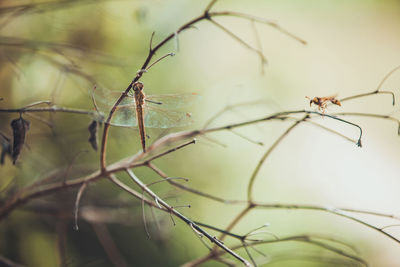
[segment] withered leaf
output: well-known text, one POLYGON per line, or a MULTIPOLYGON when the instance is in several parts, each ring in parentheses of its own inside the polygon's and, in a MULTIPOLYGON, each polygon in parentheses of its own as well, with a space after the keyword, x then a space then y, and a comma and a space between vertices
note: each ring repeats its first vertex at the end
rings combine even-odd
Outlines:
POLYGON ((98 144, 97 135, 99 126, 99 122, 95 120, 93 120, 89 125, 88 129, 90 134, 90 136, 88 140, 90 143, 92 147, 96 152, 98 148, 98 144))
POLYGON ((26 133, 29 129, 30 125, 30 122, 21 117, 17 119, 15 119, 11 122, 11 126, 13 130, 13 143, 12 152, 13 164, 15 164, 19 156, 25 142, 26 133))
POLYGON ((5 161, 5 156, 8 155, 11 157, 12 154, 11 145, 10 139, 4 135, 0 133, 1 150, 0 161, 0 165, 3 165, 5 161))

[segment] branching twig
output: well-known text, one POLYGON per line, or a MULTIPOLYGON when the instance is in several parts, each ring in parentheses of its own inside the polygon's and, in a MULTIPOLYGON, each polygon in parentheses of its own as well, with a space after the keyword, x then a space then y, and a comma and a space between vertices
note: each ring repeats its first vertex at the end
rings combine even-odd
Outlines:
POLYGON ((264 154, 259 161, 250 178, 249 181, 247 189, 247 193, 248 201, 252 202, 253 200, 253 186, 256 178, 260 170, 264 163, 267 158, 271 153, 281 142, 294 128, 307 118, 307 116, 306 116, 302 119, 297 121, 288 128, 273 144, 264 154))
MULTIPOLYGON (((262 23, 270 26, 302 43, 307 44, 304 40, 283 29, 277 24, 268 20, 241 13, 228 11, 218 12, 210 12, 218 0, 211 0, 205 9, 203 14, 191 20, 153 46, 154 31, 151 35, 148 54, 142 66, 125 90, 119 97, 108 114, 102 136, 100 158, 100 170, 86 176, 75 179, 67 179, 49 184, 44 184, 55 177, 45 178, 27 187, 22 189, 0 206, 0 220, 8 215, 11 211, 32 199, 72 187, 79 187, 75 202, 74 216, 75 220, 75 228, 78 229, 79 202, 89 183, 103 178, 107 179, 134 197, 141 201, 146 232, 149 236, 145 215, 145 204, 158 209, 169 214, 175 226, 174 216, 187 224, 206 245, 202 237, 206 237, 210 242, 215 244, 208 255, 188 263, 187 266, 194 266, 209 260, 216 260, 229 264, 233 264, 220 257, 228 253, 247 266, 251 266, 249 262, 233 250, 243 248, 251 261, 255 266, 257 262, 248 249, 257 245, 292 241, 307 243, 332 252, 353 261, 366 265, 365 261, 359 257, 329 244, 347 246, 347 250, 353 248, 344 242, 333 238, 314 235, 302 235, 280 238, 272 233, 266 232, 274 238, 270 240, 261 240, 249 237, 264 232, 256 232, 260 227, 244 235, 232 234, 232 230, 252 209, 292 209, 322 211, 351 220, 379 232, 399 243, 398 239, 383 230, 399 225, 394 224, 379 228, 348 213, 366 214, 400 220, 397 216, 367 211, 329 208, 319 206, 272 204, 258 202, 254 199, 253 192, 255 181, 262 167, 271 153, 293 129, 301 123, 308 121, 324 129, 351 140, 342 134, 315 123, 310 120, 318 116, 333 119, 357 127, 360 133, 357 143, 361 147, 362 128, 358 125, 337 116, 361 116, 392 120, 400 124, 399 120, 388 115, 361 113, 349 113, 343 112, 330 115, 314 111, 304 110, 284 111, 260 118, 213 128, 207 128, 208 122, 203 129, 190 131, 173 133, 157 140, 150 146, 146 152, 141 152, 130 158, 121 160, 109 165, 106 164, 106 152, 108 136, 112 118, 120 103, 127 97, 135 83, 139 81, 145 72, 159 62, 174 53, 167 54, 151 63, 155 55, 165 44, 174 38, 178 43, 178 35, 182 32, 193 27, 198 22, 208 20, 244 46, 257 54, 264 64, 266 61, 254 22, 262 23), (300 114, 303 118, 294 118, 295 122, 267 149, 255 167, 248 182, 247 193, 247 200, 229 200, 203 192, 177 182, 176 179, 189 180, 185 178, 178 178, 169 177, 155 165, 154 161, 189 145, 195 143, 195 137, 219 131, 229 130, 268 121, 293 119, 290 115, 300 114), (224 230, 216 227, 192 221, 175 208, 187 206, 171 206, 150 189, 150 186, 165 181, 174 186, 206 198, 226 204, 246 204, 224 230), (254 30, 257 43, 257 47, 252 46, 231 31, 213 19, 219 16, 228 16, 245 19, 251 22, 254 30), (164 179, 147 184, 137 177, 131 169, 144 166, 150 168, 164 179), (119 180, 116 175, 120 171, 126 172, 135 184, 141 189, 141 193, 131 188, 119 180), (230 248, 222 242, 227 237, 235 238, 240 241, 240 245, 230 248), (218 238, 214 237, 201 227, 209 228, 222 234, 218 238), (179 145, 165 151, 166 147, 178 141, 179 145), (192 139, 186 143, 184 139, 192 139)), ((44 47, 56 53, 63 54, 58 49, 67 49, 73 51, 82 51, 79 47, 66 44, 57 44, 0 36, 0 46, 8 46, 29 47, 33 49, 44 47)), ((49 107, 34 107, 37 103, 17 109, 0 109, 0 112, 18 113, 59 112, 82 114, 95 116, 97 112, 60 107, 47 103, 49 107)), ((117 266, 126 266, 105 226, 96 224, 94 228, 110 259, 117 266)), ((44 2, 42 3, 0 8, 0 13, 17 12, 39 12, 58 7, 54 2, 44 2)), ((342 102, 353 99, 376 94, 391 94, 395 105, 395 97, 393 92, 380 90, 383 84, 391 74, 400 69, 400 65, 386 75, 373 92, 342 98, 342 102)), ((65 71, 77 74, 89 81, 93 81, 92 77, 82 72, 71 60, 68 65, 51 58, 49 62, 64 67, 65 71)), ((61 5, 75 4, 78 0, 73 0, 61 5)), ((223 113, 223 111, 212 118, 209 122, 223 113)), ((0 256, 0 263, 4 260, 0 256)), ((247 140, 245 136, 239 135, 247 140)))
POLYGON ((307 43, 306 41, 295 35, 284 29, 276 23, 266 19, 242 13, 229 11, 225 11, 221 12, 210 12, 210 16, 230 16, 234 17, 241 18, 254 22, 256 22, 268 25, 274 28, 280 32, 290 37, 304 45, 308 44, 307 43))
POLYGON ((265 57, 262 52, 258 49, 253 47, 246 42, 242 39, 226 28, 214 20, 210 18, 209 21, 210 21, 216 26, 226 33, 241 44, 245 47, 251 51, 255 52, 260 58, 262 64, 266 64, 267 62, 266 58, 265 57))
MULTIPOLYGON (((226 16, 230 15, 238 17, 243 17, 243 15, 238 14, 234 12, 214 13, 209 12, 212 7, 218 0, 212 0, 206 8, 203 14, 191 20, 182 26, 176 31, 167 36, 166 38, 153 47, 150 44, 150 49, 148 54, 140 70, 144 70, 148 69, 149 64, 156 52, 168 42, 172 39, 176 37, 181 32, 191 28, 197 23, 203 20, 209 20, 224 30, 230 33, 230 31, 225 28, 214 21, 212 19, 213 16, 226 16)), ((102 172, 105 172, 106 166, 106 148, 110 124, 113 116, 118 106, 122 101, 126 97, 133 86, 143 75, 144 71, 139 71, 125 90, 116 101, 110 111, 106 120, 105 125, 103 132, 101 144, 100 157, 100 167, 102 172)), ((256 52, 262 58, 263 62, 266 61, 264 55, 257 50, 248 45, 246 42, 237 37, 236 39, 250 49, 256 52)), ((274 27, 279 28, 276 24, 274 27)), ((235 35, 232 33, 233 37, 235 35)))
POLYGON ((79 114, 94 115, 95 113, 96 112, 80 109, 62 107, 58 107, 53 105, 54 106, 49 107, 37 108, 25 108, 27 107, 11 109, 4 108, 0 108, 0 113, 27 113, 46 112, 55 112, 70 113, 79 114))
POLYGON ((392 104, 394 107, 395 103, 395 96, 393 92, 389 91, 382 91, 380 90, 385 81, 395 72, 400 69, 400 66, 397 66, 385 75, 385 76, 380 82, 375 90, 371 92, 367 93, 360 94, 343 98, 340 101, 342 102, 358 98, 372 95, 379 94, 390 94, 392 97, 392 104))
MULTIPOLYGON (((262 244, 271 244, 292 241, 308 243, 322 248, 330 251, 341 256, 346 257, 363 264, 363 265, 368 266, 367 262, 358 256, 354 255, 330 245, 324 242, 318 241, 318 239, 332 242, 338 244, 343 245, 351 249, 354 249, 350 245, 342 241, 329 237, 325 237, 318 235, 310 235, 312 234, 304 235, 299 235, 276 239, 255 241, 250 243, 245 243, 246 235, 241 235, 235 234, 225 230, 216 228, 216 227, 201 223, 198 224, 206 227, 230 236, 241 241, 241 244, 233 247, 234 250, 241 248, 246 247, 256 246, 262 244)), ((206 256, 207 260, 219 257, 226 253, 223 251, 214 251, 206 256)), ((187 266, 196 266, 197 264, 192 265, 187 266)))
POLYGON ((158 202, 171 213, 186 223, 191 227, 197 231, 202 234, 207 238, 213 243, 240 261, 247 266, 251 266, 249 262, 234 252, 226 246, 219 240, 209 234, 186 217, 177 211, 160 198, 152 191, 138 178, 135 175, 130 169, 125 170, 135 183, 154 199, 157 199, 158 202))

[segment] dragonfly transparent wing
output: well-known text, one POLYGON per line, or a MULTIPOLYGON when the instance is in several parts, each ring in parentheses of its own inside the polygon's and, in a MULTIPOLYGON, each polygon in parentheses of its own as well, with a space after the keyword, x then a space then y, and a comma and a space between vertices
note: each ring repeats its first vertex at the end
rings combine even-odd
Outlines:
MULTIPOLYGON (((177 110, 197 100, 199 96, 193 93, 188 93, 184 94, 154 95, 145 96, 147 101, 143 107, 144 119, 143 117, 145 127, 154 128, 165 128, 186 126, 193 122, 190 113, 188 112, 177 110)), ((134 97, 131 95, 126 97, 117 108, 111 121, 111 124, 116 126, 131 127, 137 126, 136 107, 134 97)), ((100 110, 107 115, 112 106, 118 98, 121 92, 115 92, 105 89, 96 89, 94 93, 96 102, 100 110)))
POLYGON ((199 100, 200 96, 198 94, 194 93, 184 93, 180 94, 175 94, 153 95, 146 95, 147 103, 152 104, 152 106, 157 105, 154 103, 158 103, 159 108, 172 109, 177 109, 188 106, 199 100))
MULTIPOLYGON (((133 127, 137 126, 136 113, 136 107, 135 102, 133 96, 127 96, 121 103, 117 108, 115 112, 111 121, 111 124, 115 126, 129 127, 133 127)), ((96 88, 94 92, 94 97, 99 111, 107 115, 108 115, 113 105, 121 94, 123 92, 117 92, 111 91, 107 89, 101 88, 96 88)))
POLYGON ((190 125, 193 121, 190 113, 182 111, 167 110, 160 108, 148 105, 144 110, 144 123, 145 127, 152 128, 163 128, 180 127, 190 125))
POLYGON ((132 127, 133 127, 137 126, 136 109, 134 102, 133 104, 129 104, 121 105, 118 106, 111 121, 111 124, 115 126, 132 127))

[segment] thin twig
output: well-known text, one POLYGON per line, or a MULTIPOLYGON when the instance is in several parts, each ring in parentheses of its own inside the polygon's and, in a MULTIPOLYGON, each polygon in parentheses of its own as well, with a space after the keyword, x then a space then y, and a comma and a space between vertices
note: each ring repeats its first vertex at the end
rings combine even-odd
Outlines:
POLYGON ((91 115, 95 113, 92 111, 80 109, 62 107, 58 107, 53 105, 52 107, 34 108, 24 108, 26 107, 12 109, 12 108, 6 109, 8 108, 0 108, 0 113, 26 113, 45 112, 60 112, 67 113, 82 114, 91 115))
POLYGON ((343 217, 361 224, 378 232, 388 237, 398 243, 400 243, 400 240, 396 238, 390 234, 384 231, 380 228, 368 223, 349 214, 351 212, 365 214, 367 214, 400 220, 400 218, 393 215, 390 215, 372 212, 358 210, 346 209, 331 208, 318 206, 306 205, 292 205, 270 204, 255 203, 253 204, 258 208, 262 208, 285 209, 294 209, 313 210, 317 210, 327 212, 339 216, 343 217))
POLYGON ((125 170, 128 174, 137 185, 148 194, 153 198, 158 200, 159 203, 171 213, 173 214, 186 223, 191 227, 192 227, 202 234, 212 242, 225 251, 233 256, 247 266, 251 266, 251 264, 246 260, 234 252, 226 246, 219 240, 209 234, 186 217, 177 211, 163 200, 160 198, 152 191, 138 178, 135 175, 130 169, 125 170))
MULTIPOLYGON (((257 48, 262 54, 263 52, 262 46, 256 26, 253 20, 251 21, 251 25, 253 32, 253 34, 255 37, 257 48)), ((260 64, 261 74, 263 75, 265 71, 264 67, 264 63, 263 60, 260 60, 260 64)))
POLYGON ((256 22, 268 25, 275 28, 276 29, 280 32, 299 42, 304 45, 308 44, 307 43, 306 41, 295 35, 286 30, 276 23, 272 21, 262 18, 251 15, 238 12, 227 11, 224 11, 220 12, 210 12, 209 15, 214 17, 215 16, 229 16, 246 19, 247 20, 256 22))
POLYGON ((167 181, 174 180, 183 180, 187 182, 189 181, 189 179, 182 177, 167 177, 162 180, 156 181, 146 185, 149 187, 155 184, 167 181))
POLYGON ((211 1, 207 6, 205 9, 205 12, 208 12, 218 0, 211 0, 211 1))
MULTIPOLYGON (((227 204, 233 204, 246 203, 246 201, 234 200, 230 200, 224 199, 220 197, 209 194, 187 186, 180 183, 178 183, 172 180, 168 180, 169 183, 176 187, 189 192, 215 201, 227 204)), ((148 167, 158 174, 161 177, 165 178, 169 177, 152 163, 150 163, 146 165, 148 167)))
POLYGON ((340 99, 340 102, 348 101, 349 100, 356 99, 362 97, 369 96, 377 94, 390 94, 392 97, 392 104, 394 107, 395 103, 395 96, 393 92, 389 91, 372 91, 374 92, 360 94, 347 97, 340 99))
POLYGON ((243 248, 245 249, 246 253, 251 261, 255 267, 257 267, 258 266, 255 261, 247 247, 246 242, 243 241, 242 244, 243 248))
POLYGON ((389 228, 396 227, 400 227, 400 224, 393 224, 391 225, 387 225, 383 227, 379 228, 382 230, 389 228))
POLYGON ((81 198, 83 194, 83 193, 87 187, 88 183, 83 183, 79 189, 77 194, 75 202, 74 217, 74 228, 77 232, 79 230, 78 223, 79 206, 81 198))
POLYGON ((246 136, 242 134, 231 129, 230 132, 239 137, 249 142, 260 146, 264 146, 264 143, 260 141, 253 140, 246 136))
POLYGON ((65 182, 67 180, 74 163, 79 156, 83 153, 87 153, 89 151, 85 150, 80 150, 82 151, 78 151, 73 157, 70 161, 65 172, 63 180, 65 182))
POLYGON ((123 267, 127 266, 127 265, 116 245, 112 237, 105 224, 97 223, 92 223, 93 228, 96 234, 108 257, 114 266, 119 267, 123 267))
POLYGON ((211 22, 234 39, 240 43, 245 47, 250 50, 254 52, 259 56, 262 63, 265 64, 268 62, 262 52, 258 49, 253 47, 246 42, 235 34, 223 26, 212 19, 209 19, 210 23, 211 22))
POLYGON ((253 186, 256 178, 259 172, 265 161, 272 152, 282 141, 291 131, 303 121, 306 120, 308 116, 304 116, 303 118, 298 120, 294 123, 282 134, 279 137, 270 147, 264 154, 259 161, 250 178, 249 181, 247 189, 247 193, 248 201, 252 202, 253 200, 253 186))
MULTIPOLYGON (((151 157, 150 158, 146 160, 144 164, 147 164, 153 161, 166 155, 174 152, 189 145, 194 144, 196 143, 196 139, 194 139, 190 141, 182 144, 178 146, 161 153, 151 157)), ((149 150, 148 150, 142 155, 146 154, 147 151, 147 154, 149 150)))
POLYGON ((360 94, 347 97, 344 98, 340 100, 342 102, 358 98, 372 95, 377 94, 390 94, 392 97, 392 104, 394 107, 395 103, 395 96, 393 92, 389 91, 382 91, 380 90, 386 80, 395 72, 400 69, 400 65, 399 65, 387 73, 382 80, 381 80, 376 89, 371 92, 367 93, 360 94))
POLYGON ((146 68, 146 71, 148 71, 148 70, 159 62, 168 57, 169 56, 175 56, 175 53, 169 53, 161 57, 154 62, 146 68))
MULTIPOLYGON (((314 240, 315 239, 321 239, 326 241, 330 241, 341 245, 350 246, 343 242, 330 237, 326 238, 320 236, 306 235, 298 235, 277 239, 256 241, 249 243, 245 243, 241 242, 241 244, 233 247, 234 250, 241 248, 245 246, 255 246, 263 244, 271 244, 291 241, 307 243, 313 245, 317 246, 330 251, 334 253, 353 260, 361 263, 366 266, 369 264, 363 259, 355 255, 349 253, 320 241, 314 240)), ((220 251, 214 251, 203 257, 190 262, 186 266, 195 266, 206 261, 217 258, 225 254, 225 251, 218 250, 220 251)), ((211 226, 204 224, 200 224, 203 226, 220 232, 223 234, 228 235, 237 239, 241 240, 241 241, 245 239, 245 236, 241 236, 227 231, 222 229, 219 229, 213 226, 211 226)))
POLYGON ((155 34, 154 30, 151 35, 151 37, 149 43, 149 54, 151 52, 153 48, 152 47, 153 39, 155 35, 155 34))
POLYGON ((380 91, 381 88, 385 81, 395 72, 400 69, 400 65, 398 66, 397 66, 387 73, 378 85, 376 89, 376 91, 380 91))
POLYGON ((145 231, 148 238, 148 239, 152 239, 151 238, 147 225, 146 217, 145 216, 145 204, 144 199, 145 201, 145 195, 144 197, 145 192, 146 191, 142 190, 142 199, 141 203, 142 209, 142 218, 145 231))
POLYGON ((27 116, 32 118, 40 122, 41 122, 47 126, 51 129, 53 130, 54 125, 48 120, 44 119, 39 116, 38 116, 33 113, 26 113, 27 116))

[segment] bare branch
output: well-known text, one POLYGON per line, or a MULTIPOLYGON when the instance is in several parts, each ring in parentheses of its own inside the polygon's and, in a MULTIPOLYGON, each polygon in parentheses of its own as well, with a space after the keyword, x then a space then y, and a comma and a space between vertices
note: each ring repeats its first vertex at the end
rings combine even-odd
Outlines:
POLYGON ((247 266, 251 266, 249 262, 231 250, 226 246, 219 240, 209 234, 190 220, 170 206, 164 201, 161 199, 153 192, 138 178, 135 175, 130 169, 125 170, 128 174, 136 184, 149 194, 152 198, 157 199, 158 202, 171 213, 186 223, 191 227, 195 229, 202 234, 217 246, 233 256, 247 266))
MULTIPOLYGON (((233 200, 229 200, 218 197, 198 190, 176 182, 172 180, 168 180, 169 183, 176 187, 181 189, 192 193, 218 202, 229 204, 247 203, 245 202, 247 201, 233 200)), ((165 178, 169 177, 152 163, 150 163, 146 165, 148 167, 158 174, 161 177, 165 178)))
POLYGON ((152 47, 153 39, 155 35, 155 34, 154 30, 151 35, 150 41, 149 44, 149 52, 150 54, 153 48, 152 47))
POLYGON ((75 202, 74 217, 74 228, 77 232, 79 229, 78 224, 78 220, 79 208, 80 200, 88 184, 89 183, 83 183, 79 189, 77 194, 75 202))
POLYGON ((254 52, 259 56, 262 63, 265 64, 268 62, 262 52, 258 49, 253 47, 246 42, 242 39, 226 28, 212 19, 209 19, 210 23, 211 22, 219 28, 229 35, 234 39, 240 43, 248 49, 254 52))
POLYGON ((249 201, 252 202, 253 200, 253 186, 256 178, 259 172, 265 161, 272 152, 281 142, 291 131, 303 121, 307 119, 308 116, 304 116, 302 119, 298 120, 289 127, 273 144, 264 154, 259 161, 259 162, 253 172, 249 180, 247 192, 247 196, 249 201))
POLYGON ((98 223, 93 223, 92 226, 96 234, 108 257, 113 264, 115 266, 119 267, 123 267, 127 266, 127 265, 116 245, 109 231, 108 230, 106 225, 98 223))
POLYGON ((215 5, 218 0, 211 0, 211 1, 207 6, 205 9, 205 12, 208 12, 213 6, 214 5, 215 5))
POLYGON ((374 92, 360 94, 348 97, 346 97, 339 100, 342 102, 350 100, 355 99, 362 97, 369 96, 377 94, 390 94, 392 97, 392 104, 394 107, 395 103, 395 96, 393 92, 389 91, 372 91, 374 92))
POLYGON ((229 16, 241 18, 251 21, 260 23, 268 25, 275 28, 276 29, 280 32, 299 42, 304 45, 308 44, 307 43, 306 41, 284 29, 276 23, 272 21, 262 18, 243 13, 228 11, 225 11, 221 12, 210 12, 210 16, 229 16))
POLYGON ((170 56, 173 57, 171 56, 175 56, 175 54, 173 53, 169 53, 165 55, 158 59, 150 65, 145 69, 146 71, 146 72, 153 66, 157 64, 157 63, 170 56))
MULTIPOLYGON (((400 69, 400 65, 396 67, 386 74, 382 80, 378 85, 376 89, 376 91, 380 91, 381 88, 385 81, 395 72, 400 69)), ((391 95, 393 95, 393 99, 394 98, 394 94, 391 95)), ((394 104, 394 100, 393 101, 393 106, 394 104)))
POLYGON ((260 208, 287 209, 294 209, 313 210, 317 210, 327 212, 339 216, 343 217, 361 224, 378 232, 388 237, 398 243, 400 243, 400 240, 396 238, 382 229, 366 222, 366 221, 359 219, 349 214, 351 212, 364 214, 368 214, 376 216, 385 217, 400 220, 400 218, 393 215, 384 214, 380 213, 366 211, 358 210, 347 209, 331 208, 318 206, 306 205, 292 205, 274 204, 270 204, 254 203, 255 206, 260 208))
POLYGON ((58 107, 53 105, 54 106, 49 107, 37 108, 28 108, 22 107, 24 108, 8 109, 0 108, 0 112, 7 113, 27 113, 46 112, 57 112, 70 113, 79 114, 94 115, 94 113, 95 112, 86 110, 80 109, 61 107, 58 107))
MULTIPOLYGON (((318 235, 306 234, 308 235, 299 235, 291 236, 283 238, 268 240, 264 240, 247 243, 242 242, 246 239, 246 235, 241 236, 230 232, 226 230, 219 229, 215 227, 204 224, 199 223, 199 225, 215 230, 222 233, 223 235, 227 235, 235 238, 242 241, 241 244, 233 247, 234 250, 245 247, 249 247, 256 246, 262 244, 271 244, 291 241, 302 242, 317 246, 342 256, 353 260, 361 263, 366 266, 368 266, 367 262, 363 259, 359 257, 344 251, 328 244, 323 242, 316 239, 320 239, 326 241, 330 241, 337 244, 343 245, 353 250, 352 246, 344 242, 331 237, 325 237, 318 235)), ((220 257, 221 255, 225 254, 225 251, 212 251, 214 252, 209 254, 204 258, 198 259, 208 260, 220 257)), ((195 266, 199 264, 189 265, 187 266, 195 266)))

